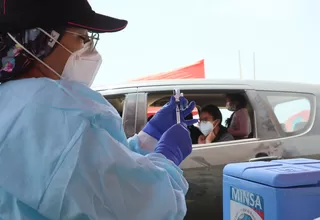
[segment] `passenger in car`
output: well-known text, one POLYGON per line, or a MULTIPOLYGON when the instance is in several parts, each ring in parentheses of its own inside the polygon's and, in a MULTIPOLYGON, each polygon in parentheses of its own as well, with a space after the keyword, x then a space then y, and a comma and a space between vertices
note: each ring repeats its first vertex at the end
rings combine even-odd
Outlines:
POLYGON ((247 104, 247 100, 246 99, 243 95, 239 94, 228 94, 226 97, 226 107, 229 111, 233 111, 231 117, 226 120, 226 124, 227 126, 228 132, 232 134, 235 139, 241 139, 248 138, 248 137, 252 130, 250 117, 247 109, 246 108, 247 104))
POLYGON ((227 128, 221 125, 222 117, 222 115, 218 107, 214 105, 207 105, 201 109, 200 115, 200 119, 199 128, 202 133, 202 134, 198 139, 198 144, 203 144, 216 142, 229 141, 234 140, 233 136, 229 133, 228 134, 227 128))

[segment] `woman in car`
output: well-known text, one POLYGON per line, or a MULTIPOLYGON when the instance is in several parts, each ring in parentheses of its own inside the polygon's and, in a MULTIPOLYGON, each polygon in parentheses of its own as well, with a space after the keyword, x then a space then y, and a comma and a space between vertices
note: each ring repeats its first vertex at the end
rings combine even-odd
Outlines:
POLYGON ((248 138, 251 133, 251 122, 250 117, 248 111, 246 107, 247 105, 247 101, 245 97, 243 95, 239 94, 227 94, 226 99, 226 107, 229 111, 233 111, 231 117, 227 119, 226 123, 228 131, 228 132, 232 134, 235 139, 241 139, 248 138))

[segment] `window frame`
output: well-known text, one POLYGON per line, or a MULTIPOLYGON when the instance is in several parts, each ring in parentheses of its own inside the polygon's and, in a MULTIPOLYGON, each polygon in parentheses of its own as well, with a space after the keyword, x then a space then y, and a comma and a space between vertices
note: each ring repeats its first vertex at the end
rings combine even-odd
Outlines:
POLYGON ((277 123, 278 123, 282 130, 281 135, 282 138, 289 137, 293 137, 305 134, 309 132, 312 128, 314 123, 316 110, 316 98, 315 94, 309 93, 300 92, 288 91, 279 91, 261 90, 257 90, 257 92, 262 98, 270 107, 272 110, 277 123), (297 98, 306 99, 309 101, 310 105, 310 112, 309 119, 306 124, 304 128, 296 131, 288 132, 286 131, 282 128, 278 118, 275 113, 274 109, 279 103, 277 105, 273 106, 269 103, 268 96, 277 96, 277 94, 280 96, 296 97, 297 98))
MULTIPOLYGON (((209 91, 213 93, 222 93, 241 92, 245 94, 248 101, 252 108, 253 113, 253 117, 250 119, 254 120, 253 125, 252 131, 254 132, 254 137, 252 138, 237 140, 228 141, 224 142, 219 142, 207 144, 199 144, 193 145, 193 148, 203 147, 220 146, 226 146, 238 144, 243 144, 256 142, 260 140, 261 139, 257 136, 256 123, 257 125, 255 113, 256 115, 256 113, 251 101, 247 93, 248 89, 245 87, 241 88, 241 87, 236 88, 232 87, 228 88, 230 86, 223 86, 219 85, 217 86, 213 85, 209 86, 205 86, 201 87, 195 86, 194 87, 190 86, 181 88, 181 92, 194 90, 196 95, 197 92, 200 93, 204 91, 209 91)), ((148 107, 148 98, 150 93, 154 93, 153 94, 157 93, 161 94, 162 93, 168 93, 173 90, 172 89, 173 87, 166 86, 165 88, 157 88, 157 90, 152 90, 150 89, 148 90, 144 88, 143 90, 146 95, 145 96, 145 104, 146 110, 148 107)), ((145 114, 145 118, 147 119, 147 117, 145 114)), ((139 126, 142 127, 144 126, 139 126)))
POLYGON ((108 89, 104 90, 95 90, 98 92, 109 102, 108 98, 112 97, 123 96, 124 98, 123 102, 122 115, 121 117, 124 130, 127 138, 131 137, 135 134, 136 130, 136 109, 135 105, 137 93, 137 86, 132 88, 108 89), (135 111, 128 111, 128 109, 132 109, 135 111))
POLYGON ((126 94, 125 94, 119 93, 121 94, 115 94, 103 95, 103 96, 105 99, 106 100, 116 109, 120 116, 122 116, 124 113, 124 105, 126 98, 126 94), (114 99, 116 98, 122 98, 123 100, 123 102, 121 114, 120 114, 118 110, 112 103, 111 101, 110 103, 110 99, 114 99))

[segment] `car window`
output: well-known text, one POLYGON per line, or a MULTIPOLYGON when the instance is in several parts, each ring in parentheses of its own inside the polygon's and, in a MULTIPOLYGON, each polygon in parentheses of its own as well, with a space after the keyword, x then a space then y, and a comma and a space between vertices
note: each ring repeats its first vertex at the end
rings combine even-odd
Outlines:
POLYGON ((274 107, 274 111, 276 116, 281 124, 283 124, 283 129, 287 132, 292 132, 297 131, 304 128, 306 125, 309 119, 310 115, 310 103, 307 99, 303 98, 299 98, 299 99, 292 101, 282 103, 278 104, 274 107))
POLYGON ((307 94, 283 93, 270 92, 266 94, 265 93, 265 97, 271 106, 277 119, 280 124, 283 131, 287 133, 291 133, 294 132, 294 134, 300 133, 306 131, 309 127, 309 122, 312 118, 310 117, 313 106, 311 95, 307 94))
MULTIPOLYGON (((210 104, 214 105, 218 107, 222 115, 222 125, 226 127, 226 120, 234 113, 226 109, 225 105, 226 105, 225 100, 226 94, 231 92, 228 90, 183 90, 185 97, 189 100, 194 100, 199 108, 210 104)), ((147 112, 146 116, 148 122, 152 118, 155 113, 161 109, 161 107, 167 103, 173 91, 156 91, 154 92, 149 92, 147 95, 147 112)), ((198 144, 197 142, 198 138, 195 137, 201 133, 198 128, 195 128, 191 126, 189 128, 193 143, 194 144, 198 144)), ((220 142, 231 141, 232 137, 230 133, 227 132, 219 134, 224 136, 230 138, 220 142), (231 138, 228 137, 231 136, 231 138)), ((192 112, 193 119, 199 119, 198 110, 196 107, 192 112)), ((248 113, 253 123, 254 118, 253 116, 253 112, 248 113)), ((257 136, 251 132, 247 138, 252 138, 257 136)), ((232 91, 235 93, 243 93, 243 91, 232 91)), ((197 127, 200 125, 196 122, 193 126, 197 127)), ((254 129, 251 127, 251 131, 254 129)), ((251 106, 249 102, 248 105, 251 106)), ((224 130, 221 131, 224 132, 224 130)))
POLYGON ((219 109, 220 109, 222 116, 222 125, 226 126, 226 120, 231 117, 231 116, 233 112, 228 110, 224 107, 220 107, 219 109))

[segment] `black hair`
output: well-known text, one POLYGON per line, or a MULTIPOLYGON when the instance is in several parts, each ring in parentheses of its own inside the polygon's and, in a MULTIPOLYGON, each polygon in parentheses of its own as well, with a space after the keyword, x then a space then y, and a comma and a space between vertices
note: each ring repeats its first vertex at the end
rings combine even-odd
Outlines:
POLYGON ((236 107, 237 109, 246 108, 247 104, 247 100, 244 95, 240 94, 227 94, 226 97, 229 98, 231 102, 238 102, 238 103, 236 107))
POLYGON ((201 109, 201 107, 197 105, 196 106, 198 115, 199 113, 200 115, 201 109))
POLYGON ((185 117, 185 120, 192 120, 193 118, 193 114, 191 113, 185 117))
POLYGON ((201 112, 199 113, 205 112, 209 113, 214 119, 215 120, 220 120, 220 125, 222 120, 222 115, 220 110, 217 106, 210 104, 211 105, 207 105, 202 108, 201 107, 201 112))

